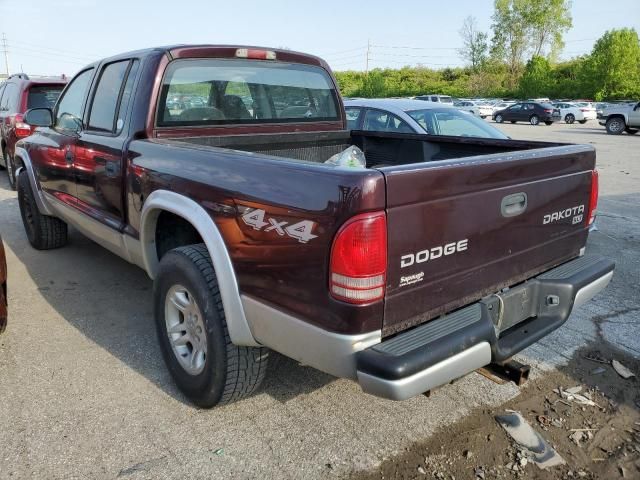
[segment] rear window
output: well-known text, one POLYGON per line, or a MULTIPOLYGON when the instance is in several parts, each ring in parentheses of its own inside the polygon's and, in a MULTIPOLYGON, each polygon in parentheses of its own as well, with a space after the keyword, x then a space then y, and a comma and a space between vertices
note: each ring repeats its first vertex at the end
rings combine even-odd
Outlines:
POLYGON ((336 94, 330 77, 324 69, 309 65, 233 59, 190 59, 173 61, 168 67, 164 79, 158 110, 158 126, 194 126, 236 124, 316 122, 321 121, 335 121, 340 119, 336 94))
POLYGON ((64 87, 63 85, 52 85, 50 86, 32 86, 29 88, 27 100, 27 109, 38 108, 46 108, 53 109, 54 106, 64 87))

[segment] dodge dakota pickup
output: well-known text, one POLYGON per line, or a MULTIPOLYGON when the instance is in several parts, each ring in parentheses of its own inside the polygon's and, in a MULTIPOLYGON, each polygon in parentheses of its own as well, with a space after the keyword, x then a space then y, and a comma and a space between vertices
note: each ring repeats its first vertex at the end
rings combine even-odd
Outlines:
MULTIPOLYGON (((344 108, 328 64, 316 57, 290 51, 237 46, 172 46, 122 54, 87 66, 66 87, 53 109, 32 109, 26 113, 26 122, 39 128, 15 146, 19 205, 28 241, 38 250, 65 246, 68 224, 122 258, 143 268, 154 281, 154 313, 162 355, 178 387, 197 405, 210 408, 254 393, 264 376, 270 349, 337 377, 356 380, 365 392, 389 399, 406 399, 447 383, 487 365, 507 362, 512 356, 562 325, 573 310, 602 290, 614 275, 612 261, 585 254, 585 244, 596 213, 598 183, 593 146, 520 141, 498 138, 347 131, 344 108), (367 165, 341 166, 327 159, 357 146, 367 165)), ((413 116, 424 124, 457 120, 445 111, 426 110, 413 116)))

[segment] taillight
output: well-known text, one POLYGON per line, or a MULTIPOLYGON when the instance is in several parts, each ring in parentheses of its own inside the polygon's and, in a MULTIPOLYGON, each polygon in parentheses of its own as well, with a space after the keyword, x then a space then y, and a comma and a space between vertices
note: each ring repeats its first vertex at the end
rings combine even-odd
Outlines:
POLYGON ((384 212, 376 212, 356 216, 346 222, 337 233, 332 246, 329 277, 330 291, 334 298, 353 304, 363 304, 372 302, 383 298, 385 291, 387 260, 387 231, 386 216, 384 212))
POLYGON ((587 218, 587 226, 592 225, 595 220, 596 215, 597 211, 597 207, 599 191, 599 175, 597 170, 592 170, 592 180, 590 197, 589 208, 587 218))
POLYGON ((16 114, 13 118, 13 124, 15 129, 15 133, 18 138, 23 138, 28 136, 32 134, 32 126, 24 122, 24 116, 21 114, 16 114))
POLYGON ((544 109, 545 113, 551 113, 554 111, 551 109, 545 109, 545 111, 544 109))

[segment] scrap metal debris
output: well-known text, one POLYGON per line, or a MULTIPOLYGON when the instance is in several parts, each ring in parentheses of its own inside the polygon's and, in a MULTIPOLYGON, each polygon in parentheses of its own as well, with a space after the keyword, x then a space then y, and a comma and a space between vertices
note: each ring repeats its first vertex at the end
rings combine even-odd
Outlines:
POLYGON ((635 374, 630 370, 622 364, 616 360, 612 360, 611 364, 616 372, 624 379, 628 379, 635 376, 635 374))
POLYGON ((513 411, 507 411, 507 414, 494 416, 496 420, 514 440, 518 444, 526 449, 530 454, 532 459, 541 469, 545 469, 559 465, 565 464, 564 460, 548 443, 540 434, 533 429, 519 412, 513 411))
POLYGON ((580 394, 582 390, 582 386, 577 386, 567 389, 562 389, 562 387, 559 387, 553 391, 562 397, 561 398, 569 401, 570 402, 575 402, 581 405, 590 406, 594 406, 602 408, 590 398, 588 393, 580 394))

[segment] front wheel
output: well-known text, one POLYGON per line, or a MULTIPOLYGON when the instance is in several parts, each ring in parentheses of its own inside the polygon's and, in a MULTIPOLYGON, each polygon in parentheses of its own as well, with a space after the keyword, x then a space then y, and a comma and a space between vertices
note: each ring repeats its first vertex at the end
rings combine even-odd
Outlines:
POLYGON ((624 131, 626 127, 625 123, 623 119, 619 117, 616 117, 608 119, 605 125, 607 133, 614 135, 619 135, 624 131))
POLYGON ((201 407, 208 408, 233 402, 251 395, 260 385, 266 372, 268 353, 266 348, 236 346, 231 342, 216 276, 208 251, 204 243, 173 249, 163 256, 154 285, 154 313, 158 337, 164 360, 177 386, 192 402, 201 407))
POLYGON ((573 124, 575 121, 575 116, 572 114, 567 114, 565 117, 565 122, 568 124, 573 124))
POLYGON ((503 123, 504 119, 503 121, 503 116, 499 114, 495 116, 495 122, 498 123, 503 123))
POLYGON ((531 125, 536 126, 540 123, 539 117, 536 115, 532 115, 529 120, 531 125))
POLYGON ((41 214, 38 208, 30 183, 27 171, 22 171, 19 176, 17 181, 18 189, 18 201, 23 223, 28 240, 33 247, 39 250, 44 250, 58 248, 64 246, 67 242, 67 224, 58 218, 41 214))

